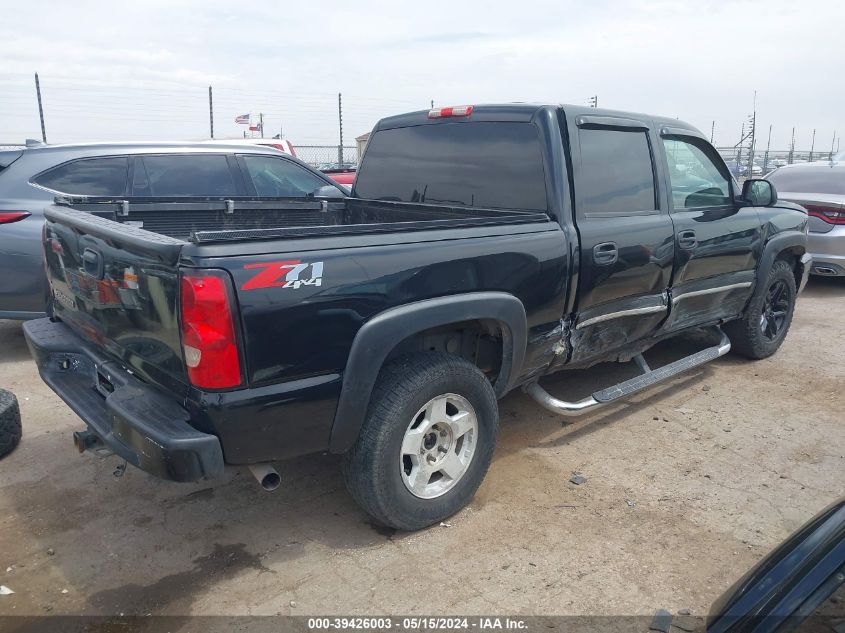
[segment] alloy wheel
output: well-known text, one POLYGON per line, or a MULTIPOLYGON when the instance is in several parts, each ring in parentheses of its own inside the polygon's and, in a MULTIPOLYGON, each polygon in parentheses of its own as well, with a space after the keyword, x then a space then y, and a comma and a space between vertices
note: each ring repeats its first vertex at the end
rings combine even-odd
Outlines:
POLYGON ((763 336, 768 340, 774 340, 782 333, 787 317, 790 306, 791 298, 789 289, 785 281, 781 280, 777 280, 768 289, 764 302, 760 321, 760 325, 763 336))
POLYGON ((476 451, 478 431, 478 420, 475 410, 467 399, 459 395, 449 393, 432 398, 413 417, 404 436, 400 453, 400 466, 403 483, 412 494, 420 498, 431 499, 441 496, 454 487, 467 471, 476 451))

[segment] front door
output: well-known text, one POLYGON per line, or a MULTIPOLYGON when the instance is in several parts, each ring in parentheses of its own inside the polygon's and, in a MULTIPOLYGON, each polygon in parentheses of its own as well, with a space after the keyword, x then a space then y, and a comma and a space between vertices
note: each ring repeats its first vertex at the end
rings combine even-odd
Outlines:
POLYGON ((665 332, 681 330, 691 326, 710 324, 734 317, 740 314, 752 292, 756 269, 762 250, 761 226, 755 208, 737 202, 733 182, 722 159, 710 144, 684 130, 662 129, 661 134, 662 165, 671 184, 668 201, 675 234, 675 256, 671 287, 671 304, 669 317, 661 329, 665 332))
POLYGON ((576 222, 581 244, 577 315, 570 334, 572 349, 570 362, 585 363, 607 357, 628 344, 651 334, 668 314, 668 289, 673 261, 673 226, 659 192, 654 146, 659 140, 648 123, 626 118, 584 115, 568 123, 572 147, 576 222))

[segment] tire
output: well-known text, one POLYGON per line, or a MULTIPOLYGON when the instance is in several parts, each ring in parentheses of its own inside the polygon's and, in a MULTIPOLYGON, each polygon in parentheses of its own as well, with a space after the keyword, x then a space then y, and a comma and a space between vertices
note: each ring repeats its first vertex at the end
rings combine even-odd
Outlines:
POLYGON ((19 442, 21 438, 22 432, 20 413, 18 403, 16 397, 10 392, 0 389, 0 458, 12 452, 19 442))
POLYGON ((406 355, 386 365, 381 371, 371 398, 368 413, 356 443, 344 457, 343 472, 348 490, 357 503, 377 521, 393 528, 409 531, 417 530, 439 522, 457 512, 471 500, 488 470, 493 454, 498 423, 497 400, 491 384, 477 367, 458 357, 436 351, 406 355))
POLYGON ((792 321, 797 295, 797 289, 793 270, 789 263, 783 260, 776 260, 773 265, 765 282, 763 291, 755 295, 742 318, 724 325, 724 330, 730 339, 733 351, 750 359, 762 359, 770 356, 778 350, 786 336, 792 321))

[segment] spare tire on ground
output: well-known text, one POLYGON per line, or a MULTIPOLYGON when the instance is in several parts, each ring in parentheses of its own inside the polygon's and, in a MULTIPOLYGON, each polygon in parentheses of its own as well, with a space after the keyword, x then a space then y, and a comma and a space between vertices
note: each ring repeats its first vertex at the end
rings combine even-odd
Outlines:
POLYGON ((0 388, 0 458, 12 452, 21 439, 22 431, 20 412, 17 400, 14 394, 0 388))

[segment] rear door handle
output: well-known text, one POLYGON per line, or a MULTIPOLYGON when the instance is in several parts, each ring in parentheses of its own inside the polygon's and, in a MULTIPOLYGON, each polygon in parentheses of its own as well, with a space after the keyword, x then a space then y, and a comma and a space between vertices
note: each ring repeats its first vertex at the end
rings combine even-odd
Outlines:
POLYGON ((593 259, 596 264, 607 265, 615 263, 618 259, 618 249, 615 242, 606 242, 595 245, 593 249, 593 259))
POLYGON ((695 233, 693 230, 684 230, 677 233, 678 243, 679 247, 683 249, 688 250, 695 248, 697 244, 697 241, 695 233))

